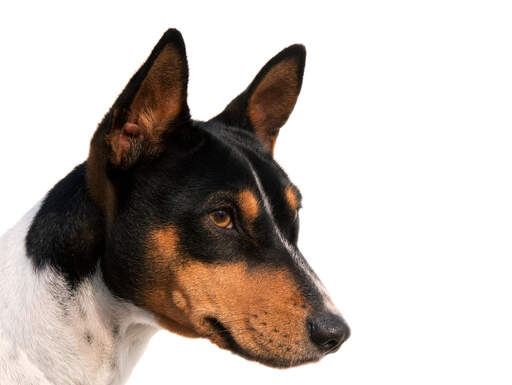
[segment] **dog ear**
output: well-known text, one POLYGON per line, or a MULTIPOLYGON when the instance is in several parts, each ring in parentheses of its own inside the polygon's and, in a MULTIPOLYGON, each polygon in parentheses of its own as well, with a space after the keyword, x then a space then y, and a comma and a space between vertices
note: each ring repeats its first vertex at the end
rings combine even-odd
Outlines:
POLYGON ((296 44, 285 49, 270 60, 260 71, 247 89, 232 101, 223 112, 211 120, 220 121, 228 125, 242 128, 255 133, 265 148, 272 154, 279 130, 286 122, 296 103, 301 88, 305 63, 306 52, 304 46, 296 44))
POLYGON ((110 219, 114 213, 115 201, 114 175, 119 175, 143 158, 150 159, 157 156, 164 150, 165 140, 169 134, 186 125, 190 120, 187 98, 188 69, 184 42, 180 32, 170 28, 161 38, 146 61, 131 79, 110 110, 99 125, 91 141, 87 167, 88 189, 98 204, 104 207, 110 219))
POLYGON ((166 135, 190 119, 187 103, 187 93, 188 69, 184 42, 180 32, 174 29, 169 29, 162 37, 155 47, 146 61, 131 79, 125 89, 120 95, 98 129, 99 142, 93 138, 93 145, 106 146, 108 162, 115 168, 128 169, 142 157, 158 155, 163 149, 164 140, 166 135))

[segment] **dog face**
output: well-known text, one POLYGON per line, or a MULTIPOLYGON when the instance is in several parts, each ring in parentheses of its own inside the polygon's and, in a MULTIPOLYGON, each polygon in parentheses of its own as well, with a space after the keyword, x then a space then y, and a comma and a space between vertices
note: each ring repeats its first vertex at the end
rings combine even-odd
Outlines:
POLYGON ((188 71, 183 40, 177 30, 169 30, 164 35, 140 70, 136 73, 100 125, 92 140, 87 170, 88 190, 104 212, 108 225, 106 252, 101 264, 105 282, 115 294, 152 312, 163 327, 182 335, 206 337, 221 347, 271 366, 285 367, 317 360, 336 349, 348 338, 349 330, 297 247, 301 195, 298 189, 274 160, 273 151, 279 129, 286 121, 294 106, 301 88, 305 57, 304 47, 296 45, 289 47, 268 62, 245 91, 231 102, 221 114, 207 122, 191 121, 186 100, 188 71))

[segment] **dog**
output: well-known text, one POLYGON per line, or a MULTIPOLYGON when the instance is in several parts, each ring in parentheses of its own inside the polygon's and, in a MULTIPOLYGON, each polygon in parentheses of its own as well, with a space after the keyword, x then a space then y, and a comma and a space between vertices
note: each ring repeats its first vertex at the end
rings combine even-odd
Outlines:
POLYGON ((272 367, 289 367, 318 360, 329 353, 335 352, 350 335, 348 326, 297 247, 301 193, 272 157, 279 129, 284 125, 295 105, 301 88, 306 56, 304 45, 293 45, 280 52, 265 65, 246 89, 218 115, 206 122, 191 119, 187 102, 188 67, 184 42, 178 30, 171 29, 166 32, 102 120, 92 138, 88 158, 65 177, 0 240, 0 384, 124 384, 152 335, 161 328, 189 337, 206 337, 221 348, 272 367))

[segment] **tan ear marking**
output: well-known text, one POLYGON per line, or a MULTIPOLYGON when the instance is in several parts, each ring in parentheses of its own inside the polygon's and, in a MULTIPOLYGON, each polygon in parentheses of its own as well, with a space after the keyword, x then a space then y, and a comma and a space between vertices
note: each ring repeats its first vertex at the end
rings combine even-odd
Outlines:
POLYGON ((107 142, 110 146, 112 151, 111 161, 116 165, 131 164, 140 156, 143 148, 151 154, 158 153, 162 145, 162 134, 169 128, 169 124, 177 118, 186 108, 185 98, 186 94, 186 77, 183 60, 177 48, 168 44, 161 51, 152 64, 133 99, 125 122, 118 122, 116 110, 114 114, 112 131, 107 137, 107 142))
POLYGON ((143 124, 148 128, 160 130, 165 129, 166 124, 178 116, 183 106, 184 100, 184 73, 179 69, 183 68, 182 58, 177 49, 171 45, 167 45, 162 50, 154 62, 148 74, 142 83, 134 99, 130 109, 129 121, 136 121, 140 119, 143 124))
POLYGON ((298 78, 297 71, 298 64, 296 58, 293 58, 280 62, 270 69, 256 88, 249 101, 248 108, 248 115, 257 135, 263 143, 266 149, 272 153, 275 145, 279 130, 286 122, 296 103, 300 89, 300 79, 298 78))

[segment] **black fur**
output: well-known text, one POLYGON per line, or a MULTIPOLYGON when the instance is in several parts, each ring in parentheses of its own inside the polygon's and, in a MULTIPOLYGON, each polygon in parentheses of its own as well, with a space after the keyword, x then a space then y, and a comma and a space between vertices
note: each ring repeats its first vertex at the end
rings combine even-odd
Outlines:
POLYGON ((26 238, 26 246, 28 255, 37 270, 49 265, 64 275, 71 288, 75 288, 80 281, 94 272, 98 261, 104 250, 104 225, 103 214, 89 196, 86 186, 85 177, 86 164, 84 163, 75 168, 72 172, 53 187, 44 200, 30 228, 26 238))

